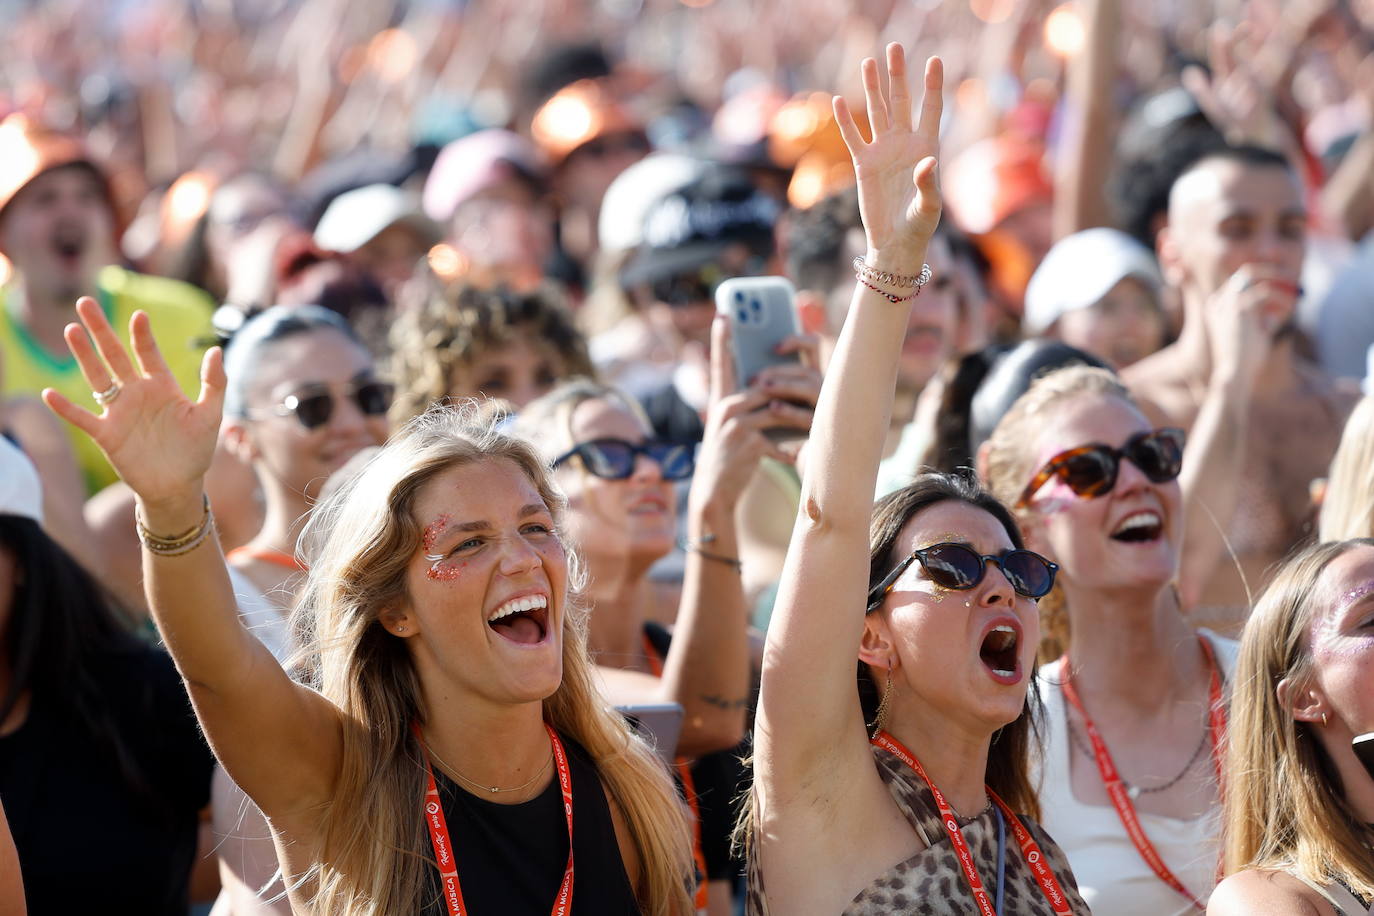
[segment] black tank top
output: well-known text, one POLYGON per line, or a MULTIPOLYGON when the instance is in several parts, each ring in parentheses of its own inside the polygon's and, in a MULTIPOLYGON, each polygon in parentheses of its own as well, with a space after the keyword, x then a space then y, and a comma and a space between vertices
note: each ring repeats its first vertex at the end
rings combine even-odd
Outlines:
MULTIPOLYGON (((549 916, 565 872, 568 854, 567 827, 558 780, 552 779, 547 789, 529 802, 512 805, 499 804, 467 792, 435 767, 434 775, 451 835, 464 900, 472 916, 549 916)), ((609 808, 597 771, 582 746, 563 736, 572 779, 575 871, 571 916, 637 916, 641 913, 624 868, 609 808)), ((431 861, 422 916, 448 916, 441 895, 439 878, 426 832, 426 859, 431 861)))

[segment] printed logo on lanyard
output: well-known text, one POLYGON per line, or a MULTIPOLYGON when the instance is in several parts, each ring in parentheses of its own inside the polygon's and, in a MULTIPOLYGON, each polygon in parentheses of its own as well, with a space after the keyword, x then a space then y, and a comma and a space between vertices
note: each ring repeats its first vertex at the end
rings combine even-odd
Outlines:
MULTIPOLYGON (((1201 913, 1207 908, 1170 870, 1146 834, 1128 790, 1093 720, 1088 714, 1072 684, 1070 663, 1067 655, 1060 659, 1060 678, 1065 698, 1079 713, 1092 748, 1096 765, 1105 790, 1127 834, 1138 853, 1160 880, 1189 901, 1201 913)), ((1226 713, 1223 701, 1219 669, 1211 645, 1205 638, 1198 637, 1210 670, 1208 723, 1212 746, 1212 756, 1220 794, 1223 779, 1221 750, 1226 728, 1226 713)), ((1217 880, 1223 876, 1219 862, 1217 880)))
MULTIPOLYGON (((885 731, 881 731, 871 739, 871 743, 893 754, 917 774, 930 790, 966 881, 982 916, 997 916, 996 911, 976 868, 971 851, 960 829, 955 813, 943 794, 931 780, 915 756, 907 748, 885 731)), ((1012 810, 991 788, 985 787, 990 799, 1002 812, 1041 891, 1057 916, 1072 916, 1072 911, 1057 879, 1049 868, 1037 843, 1012 810)))
MULTIPOLYGON (((419 741, 425 760, 427 782, 423 813, 439 868, 444 897, 450 916, 470 916, 464 901, 452 851, 453 846, 433 772, 418 724, 412 722, 412 730, 419 741)), ((565 916, 569 913, 572 899, 574 874, 572 785, 569 764, 562 742, 552 727, 545 723, 550 740, 561 790, 568 835, 569 851, 565 872, 552 908, 552 916, 565 916)))

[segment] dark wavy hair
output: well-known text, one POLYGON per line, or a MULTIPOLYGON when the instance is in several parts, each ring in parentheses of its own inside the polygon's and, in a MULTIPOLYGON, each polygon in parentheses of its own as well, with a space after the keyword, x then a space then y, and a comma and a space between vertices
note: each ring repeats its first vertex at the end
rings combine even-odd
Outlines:
POLYGON ((160 808, 167 804, 138 763, 116 727, 107 685, 109 677, 127 677, 127 660, 148 651, 97 581, 32 519, 0 513, 0 549, 11 553, 16 571, 7 620, 1 622, 12 678, 0 701, 0 721, 4 721, 27 693, 56 719, 87 738, 93 755, 112 764, 130 793, 160 808))
MULTIPOLYGON (((911 484, 880 499, 875 506, 870 526, 870 590, 905 556, 899 544, 900 533, 908 521, 925 510, 944 502, 960 502, 990 514, 1001 524, 1015 548, 1024 548, 1024 542, 1016 522, 1009 510, 991 494, 963 476, 929 472, 916 478, 911 484)), ((1038 820, 1040 814, 1038 794, 1029 773, 1031 755, 1041 753, 1042 710, 1033 667, 1030 673, 1031 682, 1021 714, 994 734, 989 751, 985 782, 1016 811, 1038 820)), ((859 661, 857 667, 859 696, 865 722, 872 722, 876 715, 882 691, 866 663, 859 661)))

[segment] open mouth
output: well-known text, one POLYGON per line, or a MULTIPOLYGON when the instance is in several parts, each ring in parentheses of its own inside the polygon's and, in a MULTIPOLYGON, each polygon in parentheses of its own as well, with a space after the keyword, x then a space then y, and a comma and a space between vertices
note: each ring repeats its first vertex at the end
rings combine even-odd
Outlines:
POLYGON ((1018 647, 1021 638, 1018 629, 1008 624, 999 624, 987 632, 980 647, 979 655, 982 662, 996 680, 1005 684, 1014 684, 1020 680, 1019 659, 1018 647))
POLYGON ((544 641, 548 634, 548 598, 542 595, 531 595, 510 600, 499 607, 488 619, 488 625, 497 633, 509 641, 523 645, 535 645, 544 641))
POLYGON ((1126 543, 1150 543, 1158 540, 1163 534, 1162 520, 1159 514, 1151 510, 1147 510, 1130 514, 1115 529, 1110 536, 1114 540, 1126 543))
POLYGON ((84 252, 85 244, 83 233, 72 231, 59 231, 54 234, 52 241, 52 249, 59 259, 66 261, 78 261, 84 252))

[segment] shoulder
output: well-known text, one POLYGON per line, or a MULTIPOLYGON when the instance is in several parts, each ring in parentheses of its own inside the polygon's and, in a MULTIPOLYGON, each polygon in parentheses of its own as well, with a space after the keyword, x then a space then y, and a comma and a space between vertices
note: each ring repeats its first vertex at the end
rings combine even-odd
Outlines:
POLYGON ((1271 869, 1249 869, 1232 875, 1224 880, 1213 892, 1208 902, 1207 913, 1211 916, 1331 916, 1332 910, 1317 891, 1285 872, 1271 869))
POLYGON ((156 328, 160 323, 176 321, 208 325, 213 308, 213 301, 205 292, 189 284, 168 278, 141 274, 116 266, 111 266, 102 270, 99 277, 99 286, 114 300, 116 311, 132 313, 134 309, 141 309, 148 313, 156 328))
POLYGON ((1296 364, 1296 370, 1313 397, 1325 403, 1335 416, 1343 422, 1363 395, 1357 381, 1350 379, 1333 377, 1319 366, 1300 359, 1296 364))

